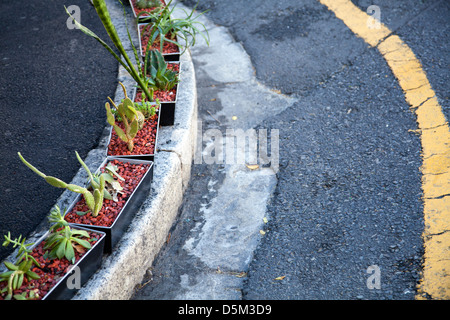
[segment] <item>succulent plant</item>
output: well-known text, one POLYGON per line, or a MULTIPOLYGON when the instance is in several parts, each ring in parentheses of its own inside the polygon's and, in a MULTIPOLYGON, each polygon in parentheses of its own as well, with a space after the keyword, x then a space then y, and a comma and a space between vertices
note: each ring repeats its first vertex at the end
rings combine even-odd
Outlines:
POLYGON ((117 197, 118 193, 122 193, 123 188, 118 180, 114 179, 116 178, 120 180, 124 181, 124 178, 120 176, 117 172, 118 167, 110 163, 105 167, 105 172, 98 174, 94 174, 91 179, 90 184, 91 185, 100 183, 101 175, 105 179, 105 183, 104 195, 105 199, 112 200, 116 202, 119 201, 117 197))
POLYGON ((39 289, 33 289, 29 291, 30 292, 25 291, 19 294, 15 294, 13 297, 17 300, 35 300, 39 298, 39 293, 38 295, 39 289))
MULTIPOLYGON (((100 176, 99 182, 91 184, 93 188, 92 192, 86 188, 73 184, 68 184, 61 180, 52 176, 48 176, 41 172, 29 163, 24 159, 20 152, 18 154, 22 162, 34 172, 44 179, 48 183, 53 186, 59 188, 64 188, 74 192, 82 194, 85 200, 88 207, 91 211, 93 216, 97 216, 103 205, 104 196, 105 192, 105 176, 100 176)), ((82 160, 77 152, 75 152, 78 160, 87 172, 92 181, 93 177, 89 169, 86 165, 82 160)))
POLYGON ((160 49, 162 52, 165 41, 170 42, 177 45, 183 51, 179 54, 183 54, 189 47, 195 46, 197 35, 201 35, 207 44, 209 45, 209 35, 206 26, 201 22, 196 20, 202 15, 206 12, 206 11, 194 16, 198 3, 193 8, 189 14, 183 10, 186 14, 186 18, 173 18, 172 14, 176 8, 177 4, 171 6, 172 0, 170 0, 165 7, 149 12, 140 12, 137 17, 144 22, 150 22, 146 28, 149 28, 150 34, 147 46, 147 51, 159 37, 160 49), (178 36, 181 41, 176 40, 178 36))
MULTIPOLYGON (((2 245, 5 247, 12 243, 14 248, 19 247, 17 255, 17 262, 14 264, 5 260, 4 264, 9 271, 0 274, 0 281, 7 281, 8 285, 1 292, 8 292, 5 298, 7 300, 14 298, 18 300, 22 300, 27 298, 26 295, 13 295, 13 291, 20 288, 22 286, 25 276, 28 280, 41 278, 35 272, 31 271, 33 264, 39 267, 39 264, 31 254, 30 256, 31 251, 28 247, 34 244, 33 243, 25 244, 26 239, 21 237, 14 239, 11 238, 10 232, 7 233, 9 234, 4 236, 5 240, 2 245)), ((30 298, 35 298, 34 294, 30 294, 30 298)))
POLYGON ((166 91, 170 90, 177 84, 179 80, 177 72, 173 71, 168 68, 163 56, 161 52, 157 50, 149 50, 147 54, 148 56, 148 62, 146 65, 148 80, 148 84, 150 88, 166 91))
MULTIPOLYGON (((144 92, 142 92, 142 101, 139 102, 135 102, 135 109, 143 113, 146 119, 151 118, 155 115, 157 110, 158 106, 148 101, 146 101, 146 97, 144 92)), ((159 104, 159 100, 157 103, 159 104)))
POLYGON ((133 62, 123 44, 111 19, 105 0, 91 0, 92 3, 109 37, 117 50, 119 54, 104 41, 100 38, 91 30, 83 25, 72 16, 66 8, 65 9, 66 13, 71 17, 78 29, 87 35, 97 40, 125 69, 137 83, 140 88, 150 97, 151 95, 145 83, 145 79, 141 74, 141 68, 136 68, 136 61, 139 65, 139 60, 137 57, 137 52, 132 40, 130 33, 128 31, 128 25, 126 21, 126 12, 125 7, 122 3, 124 10, 124 17, 128 38, 130 41, 135 57, 135 61, 133 62))
POLYGON ((134 104, 132 100, 127 96, 126 88, 123 84, 119 82, 123 89, 125 97, 120 104, 116 106, 112 99, 108 97, 108 98, 115 108, 117 113, 120 117, 120 119, 123 125, 124 129, 119 126, 119 122, 116 122, 116 118, 114 115, 108 102, 105 105, 107 116, 107 121, 114 129, 118 136, 122 141, 126 142, 130 151, 132 151, 134 147, 134 143, 133 140, 140 129, 142 129, 145 119, 144 115, 139 111, 134 108, 134 104))
POLYGON ((53 259, 58 258, 60 259, 64 257, 73 263, 75 263, 75 250, 81 252, 92 247, 87 240, 81 239, 83 237, 89 238, 89 234, 85 230, 72 229, 64 219, 59 207, 55 206, 52 210, 49 216, 49 221, 54 224, 50 227, 51 234, 46 240, 44 248, 52 250, 47 255, 48 258, 53 259))
POLYGON ((52 232, 70 225, 69 224, 64 218, 64 216, 61 212, 60 207, 56 205, 51 211, 48 217, 49 221, 52 225, 48 231, 52 232))

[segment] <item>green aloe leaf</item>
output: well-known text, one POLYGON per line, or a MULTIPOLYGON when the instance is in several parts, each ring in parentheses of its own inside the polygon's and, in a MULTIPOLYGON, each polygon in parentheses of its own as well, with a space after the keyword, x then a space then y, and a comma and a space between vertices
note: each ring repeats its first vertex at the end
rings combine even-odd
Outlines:
POLYGON ((4 263, 7 268, 12 271, 15 271, 19 269, 19 267, 7 261, 4 262, 4 263))
POLYGON ((75 262, 75 254, 71 241, 67 240, 66 243, 65 249, 65 253, 64 255, 67 259, 73 263, 75 262))
POLYGON ((21 293, 23 294, 17 294, 13 295, 14 299, 17 300, 27 300, 26 296, 25 298, 26 292, 21 293))
POLYGON ((95 189, 94 192, 94 203, 95 201, 94 208, 93 213, 92 213, 94 217, 97 216, 101 209, 103 205, 103 192, 102 192, 97 189, 95 189))
POLYGON ((146 93, 149 93, 142 78, 136 70, 133 63, 128 56, 126 51, 123 46, 115 28, 111 20, 106 4, 104 0, 93 0, 92 2, 99 17, 103 25, 114 45, 118 50, 125 60, 124 61, 116 54, 112 48, 108 46, 105 42, 92 31, 86 27, 82 25, 68 12, 67 8, 65 8, 66 12, 73 20, 76 26, 83 32, 89 36, 95 39, 113 55, 113 56, 126 70, 146 93))
POLYGON ((36 280, 40 278, 40 276, 34 272, 30 270, 26 272, 26 274, 29 278, 34 279, 36 280))
POLYGON ((24 278, 24 273, 20 273, 17 278, 18 278, 17 283, 17 284, 16 288, 20 288, 22 286, 24 278))
MULTIPOLYGON (((65 9, 67 13, 73 20, 73 21, 77 27, 77 29, 81 30, 82 32, 98 41, 101 45, 109 51, 119 63, 121 63, 128 72, 131 73, 131 71, 126 63, 121 59, 119 55, 117 55, 115 51, 104 41, 92 31, 88 28, 84 26, 75 19, 68 11, 66 7, 65 8, 65 9)), ((105 28, 106 30, 106 25, 105 28)), ((109 31, 108 34, 110 33, 109 31)))
POLYGON ((72 240, 76 242, 82 246, 88 249, 92 248, 91 247, 91 245, 87 240, 75 238, 73 239, 72 240))
POLYGON ((85 237, 89 237, 89 235, 87 231, 83 230, 73 229, 72 232, 72 236, 76 235, 79 236, 85 237))
POLYGON ((67 239, 63 238, 59 245, 57 246, 55 254, 60 259, 65 256, 65 252, 67 241, 67 239))
MULTIPOLYGON (((7 281, 10 276, 16 271, 14 270, 10 270, 12 271, 3 272, 5 273, 0 274, 0 282, 3 281, 7 281)), ((5 290, 4 288, 3 290, 5 290)), ((0 292, 2 292, 1 290, 0 292)))

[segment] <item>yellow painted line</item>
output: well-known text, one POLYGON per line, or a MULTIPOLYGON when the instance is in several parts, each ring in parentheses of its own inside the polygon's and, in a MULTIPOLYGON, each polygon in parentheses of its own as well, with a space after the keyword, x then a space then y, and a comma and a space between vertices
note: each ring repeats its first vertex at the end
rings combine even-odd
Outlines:
POLYGON ((346 24, 349 29, 373 47, 376 47, 385 59, 403 90, 406 102, 410 105, 415 114, 421 138, 422 152, 422 182, 424 213, 424 255, 423 274, 418 289, 417 299, 428 298, 450 300, 450 132, 448 123, 420 62, 409 47, 396 35, 381 23, 378 28, 371 28, 368 23, 369 15, 362 11, 349 0, 318 0, 346 24))

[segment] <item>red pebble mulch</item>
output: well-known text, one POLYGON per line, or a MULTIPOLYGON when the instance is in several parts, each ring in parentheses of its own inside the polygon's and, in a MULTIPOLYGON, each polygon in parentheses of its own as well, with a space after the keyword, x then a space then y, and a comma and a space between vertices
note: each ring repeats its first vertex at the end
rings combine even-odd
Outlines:
MULTIPOLYGON (((136 14, 139 14, 141 12, 149 12, 155 9, 155 7, 153 8, 148 8, 140 9, 136 7, 137 0, 131 0, 132 3, 136 12, 136 14)), ((166 5, 164 0, 160 0, 160 1, 163 5, 164 6, 166 5)))
MULTIPOLYGON (((132 151, 129 151, 127 143, 119 138, 113 127, 110 142, 108 146, 108 156, 131 155, 151 155, 155 153, 156 136, 157 132, 158 119, 157 114, 150 119, 146 119, 143 128, 140 130, 138 132, 133 140, 134 144, 134 147, 132 151)), ((119 127, 124 128, 120 122, 119 127)))
MULTIPOLYGON (((139 26, 141 37, 142 54, 145 56, 148 44, 150 38, 151 30, 149 27, 144 25, 139 26)), ((179 53, 180 51, 178 46, 174 43, 168 41, 164 41, 162 54, 168 54, 179 53)), ((155 40, 151 47, 151 49, 160 51, 160 40, 159 35, 155 40)), ((166 38, 171 38, 171 33, 167 34, 166 38)))

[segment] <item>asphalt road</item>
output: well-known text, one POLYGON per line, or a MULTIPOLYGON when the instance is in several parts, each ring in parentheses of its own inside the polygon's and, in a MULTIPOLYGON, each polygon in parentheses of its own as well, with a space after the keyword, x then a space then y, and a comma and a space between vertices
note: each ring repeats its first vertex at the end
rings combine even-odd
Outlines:
MULTIPOLYGON (((383 57, 349 30, 346 25, 317 0, 283 1, 264 0, 253 6, 238 0, 223 1, 201 0, 198 11, 209 9, 207 15, 215 24, 226 27, 236 42, 241 43, 251 60, 258 81, 278 92, 296 99, 295 103, 275 116, 269 116, 257 127, 280 130, 280 164, 275 191, 267 207, 268 222, 263 236, 247 269, 242 270, 246 276, 240 292, 243 300, 268 299, 278 300, 297 299, 373 299, 404 300, 415 299, 417 284, 421 276, 423 257, 423 212, 421 182, 421 151, 420 138, 414 131, 417 127, 415 115, 409 108, 399 84, 383 57), (379 271, 380 286, 373 287, 369 281, 374 269, 379 271)), ((447 1, 419 1, 413 5, 400 1, 354 1, 364 12, 370 4, 380 6, 382 21, 408 44, 420 60, 445 114, 449 120, 449 28, 450 6, 447 1)), ((177 290, 196 285, 191 270, 207 268, 192 260, 182 248, 187 233, 197 228, 204 218, 198 214, 205 203, 202 194, 208 194, 205 177, 212 176, 221 185, 221 176, 209 166, 201 165, 193 168, 192 188, 186 194, 194 200, 187 200, 179 221, 172 231, 171 242, 158 259, 152 271, 153 282, 148 279, 135 299, 173 298, 177 290), (185 284, 177 284, 185 276, 185 284)), ((208 103, 220 87, 200 82, 199 107, 204 120, 222 107, 208 103)), ((182 1, 188 6, 194 6, 197 1, 182 1)), ((205 74, 200 73, 199 78, 201 82, 205 74)))
MULTIPOLYGON (((108 95, 113 97, 117 83, 117 63, 101 45, 78 30, 68 29, 66 24, 68 16, 63 6, 78 5, 82 22, 107 41, 107 36, 95 11, 88 0, 59 1, 55 0, 37 1, 32 0, 25 3, 14 1, 2 2, 0 13, 0 75, 0 106, 3 117, 0 133, 2 140, 0 147, 0 233, 1 237, 9 231, 17 238, 20 234, 27 236, 44 220, 64 190, 52 187, 22 164, 17 154, 18 151, 31 163, 45 173, 70 182, 80 167, 75 155, 76 150, 83 159, 90 150, 96 147, 105 126, 104 104, 108 95)), ((0 247, 0 261, 11 251, 0 247)))
MULTIPOLYGON (((253 15, 241 7, 238 14, 216 6, 211 11, 216 22, 228 25, 253 59, 259 80, 288 94, 299 94, 302 100, 263 126, 280 129, 281 166, 277 188, 269 209, 272 219, 267 228, 269 232, 256 252, 244 290, 244 299, 413 299, 420 273, 422 253, 422 210, 420 198, 420 140, 407 130, 416 128, 415 119, 404 100, 403 94, 382 57, 354 35, 322 5, 316 1, 283 2, 282 6, 264 1, 253 15), (381 271, 381 289, 369 290, 366 285, 367 267, 377 264, 381 271), (281 282, 273 279, 285 277, 281 282)), ((448 51, 449 5, 444 1, 428 1, 412 6, 396 1, 376 1, 372 3, 358 1, 357 5, 364 10, 373 3, 380 7, 383 21, 407 42, 422 61, 448 117, 448 51)), ((234 4, 227 3, 226 8, 232 8, 234 4)))

